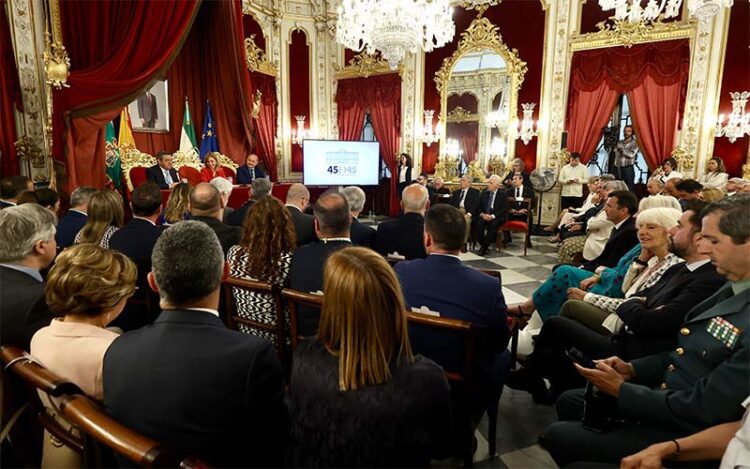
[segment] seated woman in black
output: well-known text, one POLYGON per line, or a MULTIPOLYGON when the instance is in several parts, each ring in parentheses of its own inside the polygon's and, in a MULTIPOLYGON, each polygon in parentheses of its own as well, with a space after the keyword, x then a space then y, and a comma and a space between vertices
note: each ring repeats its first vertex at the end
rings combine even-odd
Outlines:
POLYGON ((318 336, 305 339, 295 351, 289 392, 292 423, 292 444, 289 463, 297 467, 404 467, 429 466, 430 458, 443 457, 450 435, 449 386, 441 368, 427 358, 412 355, 402 292, 393 270, 381 256, 367 248, 351 247, 336 252, 327 259, 324 274, 325 299, 322 309, 318 336))

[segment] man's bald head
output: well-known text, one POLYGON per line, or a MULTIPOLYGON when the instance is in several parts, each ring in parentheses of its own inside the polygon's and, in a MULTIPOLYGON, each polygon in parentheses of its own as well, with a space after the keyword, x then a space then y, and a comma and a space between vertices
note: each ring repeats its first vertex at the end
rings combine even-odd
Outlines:
POLYGON ((345 197, 337 192, 329 191, 319 197, 314 206, 314 214, 319 238, 342 237, 348 237, 351 223, 351 217, 349 205, 345 197))
POLYGON ((213 216, 222 210, 222 203, 220 194, 216 188, 209 183, 200 183, 191 190, 189 198, 189 208, 191 213, 195 216, 213 216))
POLYGON ((299 183, 293 183, 290 187, 287 193, 286 200, 286 204, 293 205, 297 207, 301 210, 305 209, 309 203, 310 195, 309 191, 303 184, 299 183))
POLYGON ((402 202, 404 213, 414 212, 423 214, 426 210, 429 195, 427 189, 420 184, 414 183, 404 189, 402 195, 402 202))

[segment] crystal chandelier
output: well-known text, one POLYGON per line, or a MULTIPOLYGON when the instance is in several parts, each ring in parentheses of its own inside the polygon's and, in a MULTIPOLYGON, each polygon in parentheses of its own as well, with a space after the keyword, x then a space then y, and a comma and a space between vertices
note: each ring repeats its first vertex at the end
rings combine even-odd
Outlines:
POLYGON ((426 53, 444 45, 454 39, 455 25, 452 19, 452 9, 449 4, 449 0, 343 0, 338 9, 338 16, 336 32, 336 38, 339 43, 356 52, 364 50, 371 55, 378 51, 394 70, 407 53, 415 53, 421 47, 426 53))
POLYGON ((453 160, 457 160, 459 158, 463 155, 463 151, 460 146, 458 140, 454 139, 448 139, 446 143, 445 154, 453 160))
MULTIPOLYGON (((599 0, 599 4, 604 11, 615 10, 614 16, 615 20, 632 22, 653 21, 660 17, 666 19, 678 16, 683 0, 648 0, 644 8, 642 0, 599 0)), ((718 13, 721 8, 732 6, 734 0, 688 0, 688 8, 690 16, 701 21, 709 20, 718 13)))
POLYGON ((750 97, 750 92, 746 91, 742 92, 729 92, 732 99, 732 111, 726 122, 723 114, 720 115, 717 121, 715 132, 716 137, 726 137, 732 144, 738 139, 750 134, 750 114, 746 114, 745 109, 747 102, 750 97))
POLYGON ((498 137, 494 137, 492 140, 489 151, 490 158, 501 158, 505 156, 505 148, 506 146, 502 139, 498 137))
POLYGON ((489 113, 485 115, 484 121, 486 127, 492 128, 496 128, 502 133, 507 130, 508 122, 508 111, 507 107, 503 108, 499 107, 498 110, 489 113))
POLYGON ((439 118, 437 124, 433 129, 433 120, 434 110, 423 110, 424 120, 422 132, 417 135, 418 139, 428 146, 428 147, 442 138, 442 123, 439 118))
POLYGON ((516 139, 520 138, 526 146, 537 135, 537 131, 535 129, 535 123, 532 119, 533 111, 535 107, 536 103, 528 103, 522 104, 523 114, 523 119, 521 122, 516 139))

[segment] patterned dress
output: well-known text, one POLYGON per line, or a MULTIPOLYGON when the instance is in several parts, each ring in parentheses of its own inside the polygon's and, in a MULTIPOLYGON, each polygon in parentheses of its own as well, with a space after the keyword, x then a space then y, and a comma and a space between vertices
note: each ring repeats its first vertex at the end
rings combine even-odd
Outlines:
MULTIPOLYGON (((109 241, 113 234, 117 232, 120 228, 113 226, 109 226, 106 230, 99 244, 103 249, 109 249, 109 241)), ((74 239, 74 244, 81 244, 81 235, 83 230, 80 230, 76 235, 74 239)))
MULTIPOLYGON (((276 325, 276 315, 274 298, 271 294, 247 291, 233 288, 233 294, 237 312, 240 317, 246 318, 257 322, 276 325)), ((246 280, 259 280, 248 275, 250 265, 247 253, 243 247, 236 245, 228 250, 227 258, 230 265, 230 276, 246 280)), ((283 253, 271 278, 261 280, 276 284, 283 285, 286 281, 289 274, 292 252, 283 253)), ((244 324, 238 324, 240 332, 253 334, 271 341, 277 347, 276 338, 273 333, 252 328, 244 324)), ((289 316, 286 310, 284 314, 288 338, 289 322, 289 316)))

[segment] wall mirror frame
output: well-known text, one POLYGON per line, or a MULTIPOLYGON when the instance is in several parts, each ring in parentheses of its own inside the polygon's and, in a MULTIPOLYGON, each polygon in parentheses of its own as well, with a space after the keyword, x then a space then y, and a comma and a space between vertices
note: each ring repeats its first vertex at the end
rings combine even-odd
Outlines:
MULTIPOLYGON (((505 72, 508 82, 506 100, 509 112, 509 120, 505 139, 505 154, 503 158, 505 162, 514 157, 518 118, 518 97, 527 69, 526 63, 520 58, 516 49, 509 47, 504 43, 498 27, 480 14, 461 35, 461 38, 455 51, 452 55, 444 59, 441 67, 436 73, 434 78, 441 100, 440 119, 447 128, 448 118, 447 112, 450 80, 455 66, 463 56, 473 53, 495 53, 500 56, 505 63, 505 72)), ((440 141, 439 161, 436 170, 440 169, 447 178, 453 180, 460 176, 455 169, 455 165, 446 158, 447 143, 447 131, 440 141)), ((479 157, 469 165, 468 170, 472 175, 478 178, 490 161, 485 149, 479 148, 478 154, 485 157, 479 157)), ((479 125, 483 127, 482 110, 480 106, 479 111, 479 125)), ((485 145, 489 145, 489 139, 480 139, 485 145)), ((455 116, 451 116, 451 121, 455 121, 455 116)))

